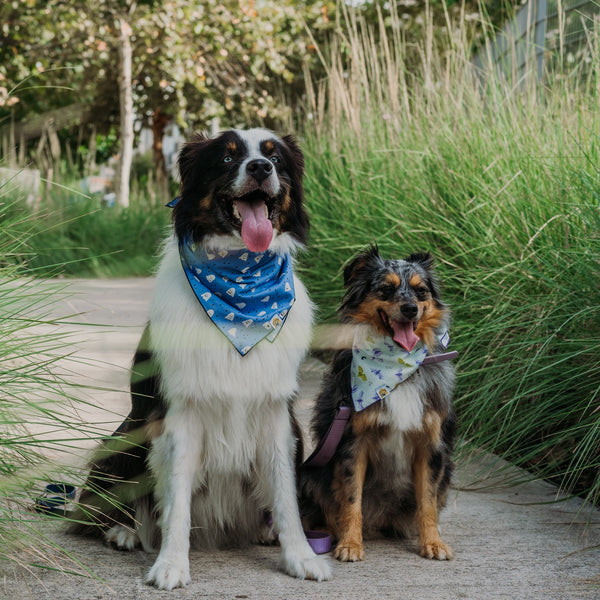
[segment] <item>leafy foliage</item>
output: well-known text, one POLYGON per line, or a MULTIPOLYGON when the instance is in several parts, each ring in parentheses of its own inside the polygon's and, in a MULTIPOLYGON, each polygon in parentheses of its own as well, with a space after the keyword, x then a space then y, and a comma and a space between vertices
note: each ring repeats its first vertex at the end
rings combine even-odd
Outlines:
MULTIPOLYGON (((66 2, 59 0, 9 0, 0 7, 0 127, 13 117, 16 121, 76 102, 83 102, 91 107, 87 116, 102 133, 118 121, 117 83, 117 18, 122 15, 132 27, 134 39, 134 87, 136 114, 149 118, 157 110, 179 120, 186 130, 205 126, 216 116, 229 125, 260 123, 273 126, 296 116, 296 109, 302 110, 305 74, 311 73, 313 78, 322 79, 324 72, 314 44, 325 44, 334 31, 345 34, 347 22, 342 18, 344 11, 351 10, 371 22, 377 22, 379 13, 384 15, 384 32, 398 28, 417 60, 419 54, 414 44, 425 38, 427 28, 433 23, 436 32, 445 36, 451 17, 462 13, 478 23, 478 1, 470 0, 462 3, 431 0, 427 3, 405 0, 384 4, 378 2, 344 3, 331 0, 205 0, 193 3, 182 0, 147 0, 141 3, 127 0, 97 0, 66 2)), ((485 4, 494 19, 502 20, 512 2, 488 0, 485 4)))
POLYGON ((136 109, 139 115, 150 115, 157 109, 196 125, 204 125, 215 116, 231 123, 250 122, 273 122, 287 114, 288 109, 280 100, 283 91, 290 99, 302 92, 303 63, 314 61, 305 30, 306 23, 316 32, 329 27, 328 13, 334 9, 333 2, 298 2, 215 0, 193 3, 176 0, 143 3, 97 0, 64 3, 60 0, 46 2, 13 0, 0 6, 0 15, 5 24, 0 52, 0 76, 5 100, 0 99, 0 121, 8 119, 8 106, 17 120, 77 101, 92 105, 91 117, 101 130, 106 131, 117 115, 116 88, 116 41, 118 36, 116 18, 122 16, 128 20, 133 30, 136 109), (45 86, 47 93, 39 94, 39 86, 45 86))

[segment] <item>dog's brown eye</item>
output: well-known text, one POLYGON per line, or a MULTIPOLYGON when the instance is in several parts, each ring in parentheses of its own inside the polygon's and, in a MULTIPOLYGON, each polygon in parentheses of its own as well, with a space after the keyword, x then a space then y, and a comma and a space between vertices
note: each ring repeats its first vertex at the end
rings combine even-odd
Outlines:
POLYGON ((394 295, 396 291, 396 287, 392 285, 383 285, 379 290, 379 292, 380 296, 384 299, 391 299, 394 295))
POLYGON ((422 301, 426 299, 429 293, 428 289, 423 287, 415 288, 415 292, 418 300, 422 301))

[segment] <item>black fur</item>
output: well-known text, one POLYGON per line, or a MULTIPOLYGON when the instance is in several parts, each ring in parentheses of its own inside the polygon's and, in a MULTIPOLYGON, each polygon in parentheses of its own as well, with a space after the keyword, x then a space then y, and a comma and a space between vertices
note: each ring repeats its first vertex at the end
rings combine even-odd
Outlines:
POLYGON ((130 384, 132 404, 130 412, 115 432, 101 444, 90 464, 90 471, 78 503, 78 510, 69 531, 76 534, 100 537, 107 528, 118 523, 135 528, 133 503, 147 496, 149 502, 153 504, 152 483, 148 478, 146 462, 149 448, 149 439, 147 427, 153 423, 159 425, 166 412, 159 390, 159 377, 147 346, 148 337, 146 328, 134 357, 130 384))

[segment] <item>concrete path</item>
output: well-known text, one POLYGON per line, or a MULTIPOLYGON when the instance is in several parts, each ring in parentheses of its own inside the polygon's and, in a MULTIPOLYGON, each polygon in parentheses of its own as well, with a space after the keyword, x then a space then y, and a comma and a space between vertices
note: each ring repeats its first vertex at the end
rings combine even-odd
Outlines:
MULTIPOLYGON (((96 579, 63 573, 56 570, 18 568, 9 563, 0 566, 0 599, 50 598, 68 600, 190 598, 274 600, 317 599, 482 599, 546 600, 600 598, 600 512, 575 499, 555 503, 556 488, 537 481, 510 487, 502 483, 507 476, 519 473, 512 469, 500 476, 491 474, 490 457, 459 465, 453 493, 441 517, 442 537, 455 549, 456 559, 450 562, 430 562, 418 556, 415 541, 367 540, 365 562, 350 564, 334 562, 334 581, 319 583, 295 580, 279 571, 277 547, 255 547, 210 553, 194 551, 190 554, 192 583, 186 588, 165 593, 143 585, 142 578, 154 559, 141 551, 119 552, 95 542, 64 536, 57 521, 45 520, 39 525, 49 542, 69 551, 70 561, 57 551, 49 550, 35 561, 79 572, 77 561, 95 575, 96 579)), ((85 421, 91 421, 97 429, 110 432, 128 410, 127 369, 146 318, 153 283, 151 279, 128 279, 124 280, 74 281, 49 312, 56 317, 67 317, 66 322, 47 331, 72 331, 77 368, 64 366, 69 378, 77 383, 93 384, 97 388, 79 391, 91 405, 75 413, 82 423, 74 423, 75 431, 86 430, 85 421)), ((310 358, 302 368, 302 390, 296 406, 300 419, 305 425, 324 365, 310 358)), ((81 439, 73 456, 54 458, 68 462, 82 460, 93 442, 81 439)))

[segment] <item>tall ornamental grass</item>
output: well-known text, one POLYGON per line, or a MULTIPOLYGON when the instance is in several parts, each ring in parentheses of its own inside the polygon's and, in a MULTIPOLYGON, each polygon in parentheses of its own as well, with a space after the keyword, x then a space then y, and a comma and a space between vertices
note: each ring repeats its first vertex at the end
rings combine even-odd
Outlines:
POLYGON ((81 476, 82 440, 101 436, 92 426, 77 426, 77 409, 84 407, 76 391, 59 373, 79 368, 76 359, 68 356, 73 352, 69 337, 63 332, 53 309, 55 302, 69 292, 64 282, 41 282, 21 277, 18 265, 22 264, 30 254, 31 239, 28 233, 36 227, 27 215, 16 216, 15 208, 0 186, 0 508, 0 575, 10 571, 25 572, 36 566, 84 574, 88 572, 78 561, 51 541, 44 518, 33 510, 35 500, 51 480, 75 483, 81 476))
POLYGON ((588 75, 576 72, 538 82, 533 67, 520 80, 509 80, 490 67, 484 74, 474 72, 467 23, 448 23, 448 38, 436 41, 430 26, 420 46, 407 48, 396 17, 382 14, 378 27, 371 27, 349 14, 344 29, 321 54, 328 78, 308 83, 310 98, 303 131, 307 160, 306 194, 312 220, 310 249, 302 264, 304 277, 325 321, 333 319, 342 294, 342 267, 357 250, 376 241, 385 257, 402 257, 416 250, 430 250, 435 256, 445 296, 453 311, 452 347, 460 351, 456 400, 462 441, 470 448, 489 450, 558 484, 566 493, 577 493, 600 504, 600 198, 598 88, 594 74, 598 68, 598 39, 590 34, 588 75), (407 55, 421 57, 417 63, 407 63, 407 55))

